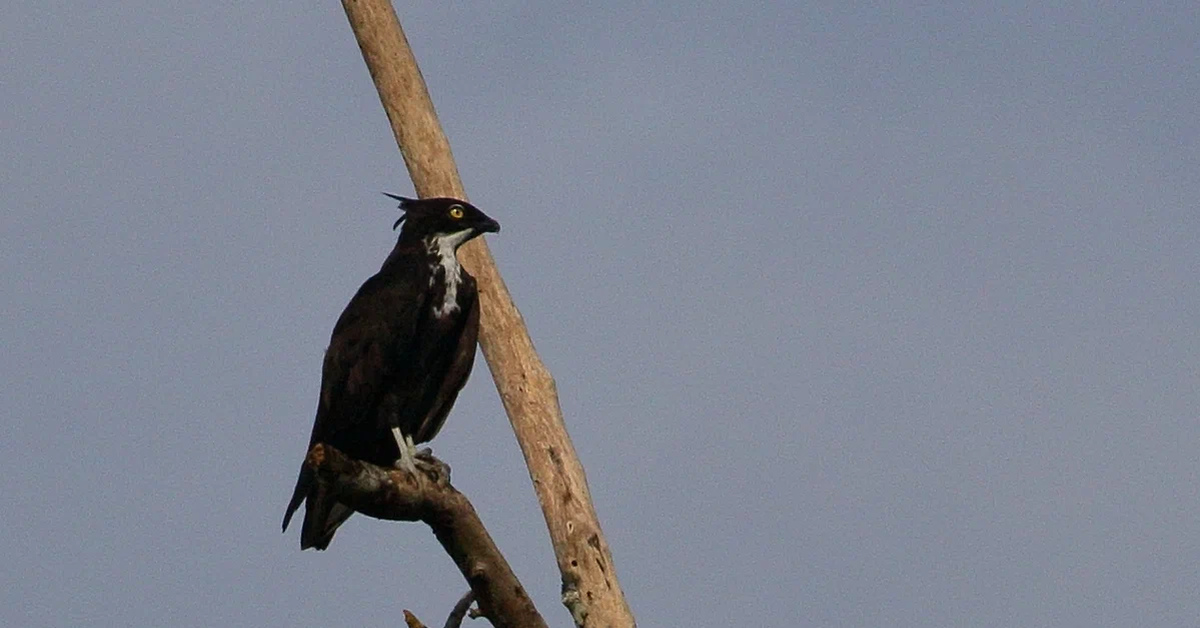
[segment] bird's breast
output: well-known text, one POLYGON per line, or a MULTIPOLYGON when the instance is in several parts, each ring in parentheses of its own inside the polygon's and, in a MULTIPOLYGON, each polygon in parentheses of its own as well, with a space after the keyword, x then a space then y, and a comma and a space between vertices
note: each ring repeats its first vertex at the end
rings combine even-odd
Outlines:
POLYGON ((448 264, 439 264, 431 269, 429 284, 430 296, 429 302, 432 306, 433 316, 438 319, 448 318, 462 312, 461 299, 463 288, 463 279, 461 267, 456 262, 452 266, 448 264))

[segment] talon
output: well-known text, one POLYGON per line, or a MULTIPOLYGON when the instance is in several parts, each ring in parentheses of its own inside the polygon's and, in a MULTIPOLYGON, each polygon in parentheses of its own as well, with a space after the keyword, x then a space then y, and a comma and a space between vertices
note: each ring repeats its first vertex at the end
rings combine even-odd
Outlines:
POLYGON ((418 470, 414 462, 410 459, 406 459, 402 461, 402 468, 409 473, 415 476, 417 474, 418 470))

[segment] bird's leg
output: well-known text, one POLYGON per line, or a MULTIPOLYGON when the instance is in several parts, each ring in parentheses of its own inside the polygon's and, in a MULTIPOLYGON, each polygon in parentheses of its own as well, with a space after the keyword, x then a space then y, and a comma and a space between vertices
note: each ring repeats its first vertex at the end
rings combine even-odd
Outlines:
POLYGON ((410 458, 415 461, 417 454, 416 446, 412 435, 405 435, 404 437, 406 442, 410 458))
POLYGON ((415 445, 411 436, 405 435, 397 427, 393 427, 392 432, 397 444, 400 454, 400 458, 396 461, 395 466, 405 470, 415 475, 417 470, 415 463, 415 445))

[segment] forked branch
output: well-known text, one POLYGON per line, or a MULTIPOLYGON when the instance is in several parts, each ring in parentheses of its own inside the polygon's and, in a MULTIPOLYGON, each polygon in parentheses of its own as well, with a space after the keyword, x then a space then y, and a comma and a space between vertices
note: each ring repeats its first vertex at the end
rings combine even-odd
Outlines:
POLYGON ((363 514, 380 519, 400 521, 422 521, 427 524, 458 567, 471 588, 482 615, 498 628, 546 627, 545 622, 486 530, 469 500, 451 485, 449 467, 432 456, 417 457, 418 473, 412 474, 400 469, 385 468, 348 457, 333 447, 318 442, 309 452, 305 462, 317 473, 318 481, 326 484, 338 501, 363 514))

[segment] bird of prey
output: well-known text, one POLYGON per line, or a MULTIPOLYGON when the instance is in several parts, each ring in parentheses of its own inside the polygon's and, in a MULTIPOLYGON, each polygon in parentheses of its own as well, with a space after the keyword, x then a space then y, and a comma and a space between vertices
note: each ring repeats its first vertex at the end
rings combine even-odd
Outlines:
MULTIPOLYGON (((309 448, 321 441, 354 458, 383 466, 395 466, 414 471, 415 444, 430 441, 441 428, 473 366, 478 333, 479 305, 475 279, 459 265, 455 252, 464 243, 486 232, 499 232, 499 224, 471 204, 452 198, 412 199, 386 194, 399 201, 403 213, 392 228, 402 226, 395 246, 378 272, 364 283, 350 301, 334 327, 324 360, 320 394, 309 448)), ((301 503, 307 501, 301 536, 301 549, 326 549, 336 530, 354 511, 335 500, 310 469, 303 464, 282 524, 284 531, 301 503)))

